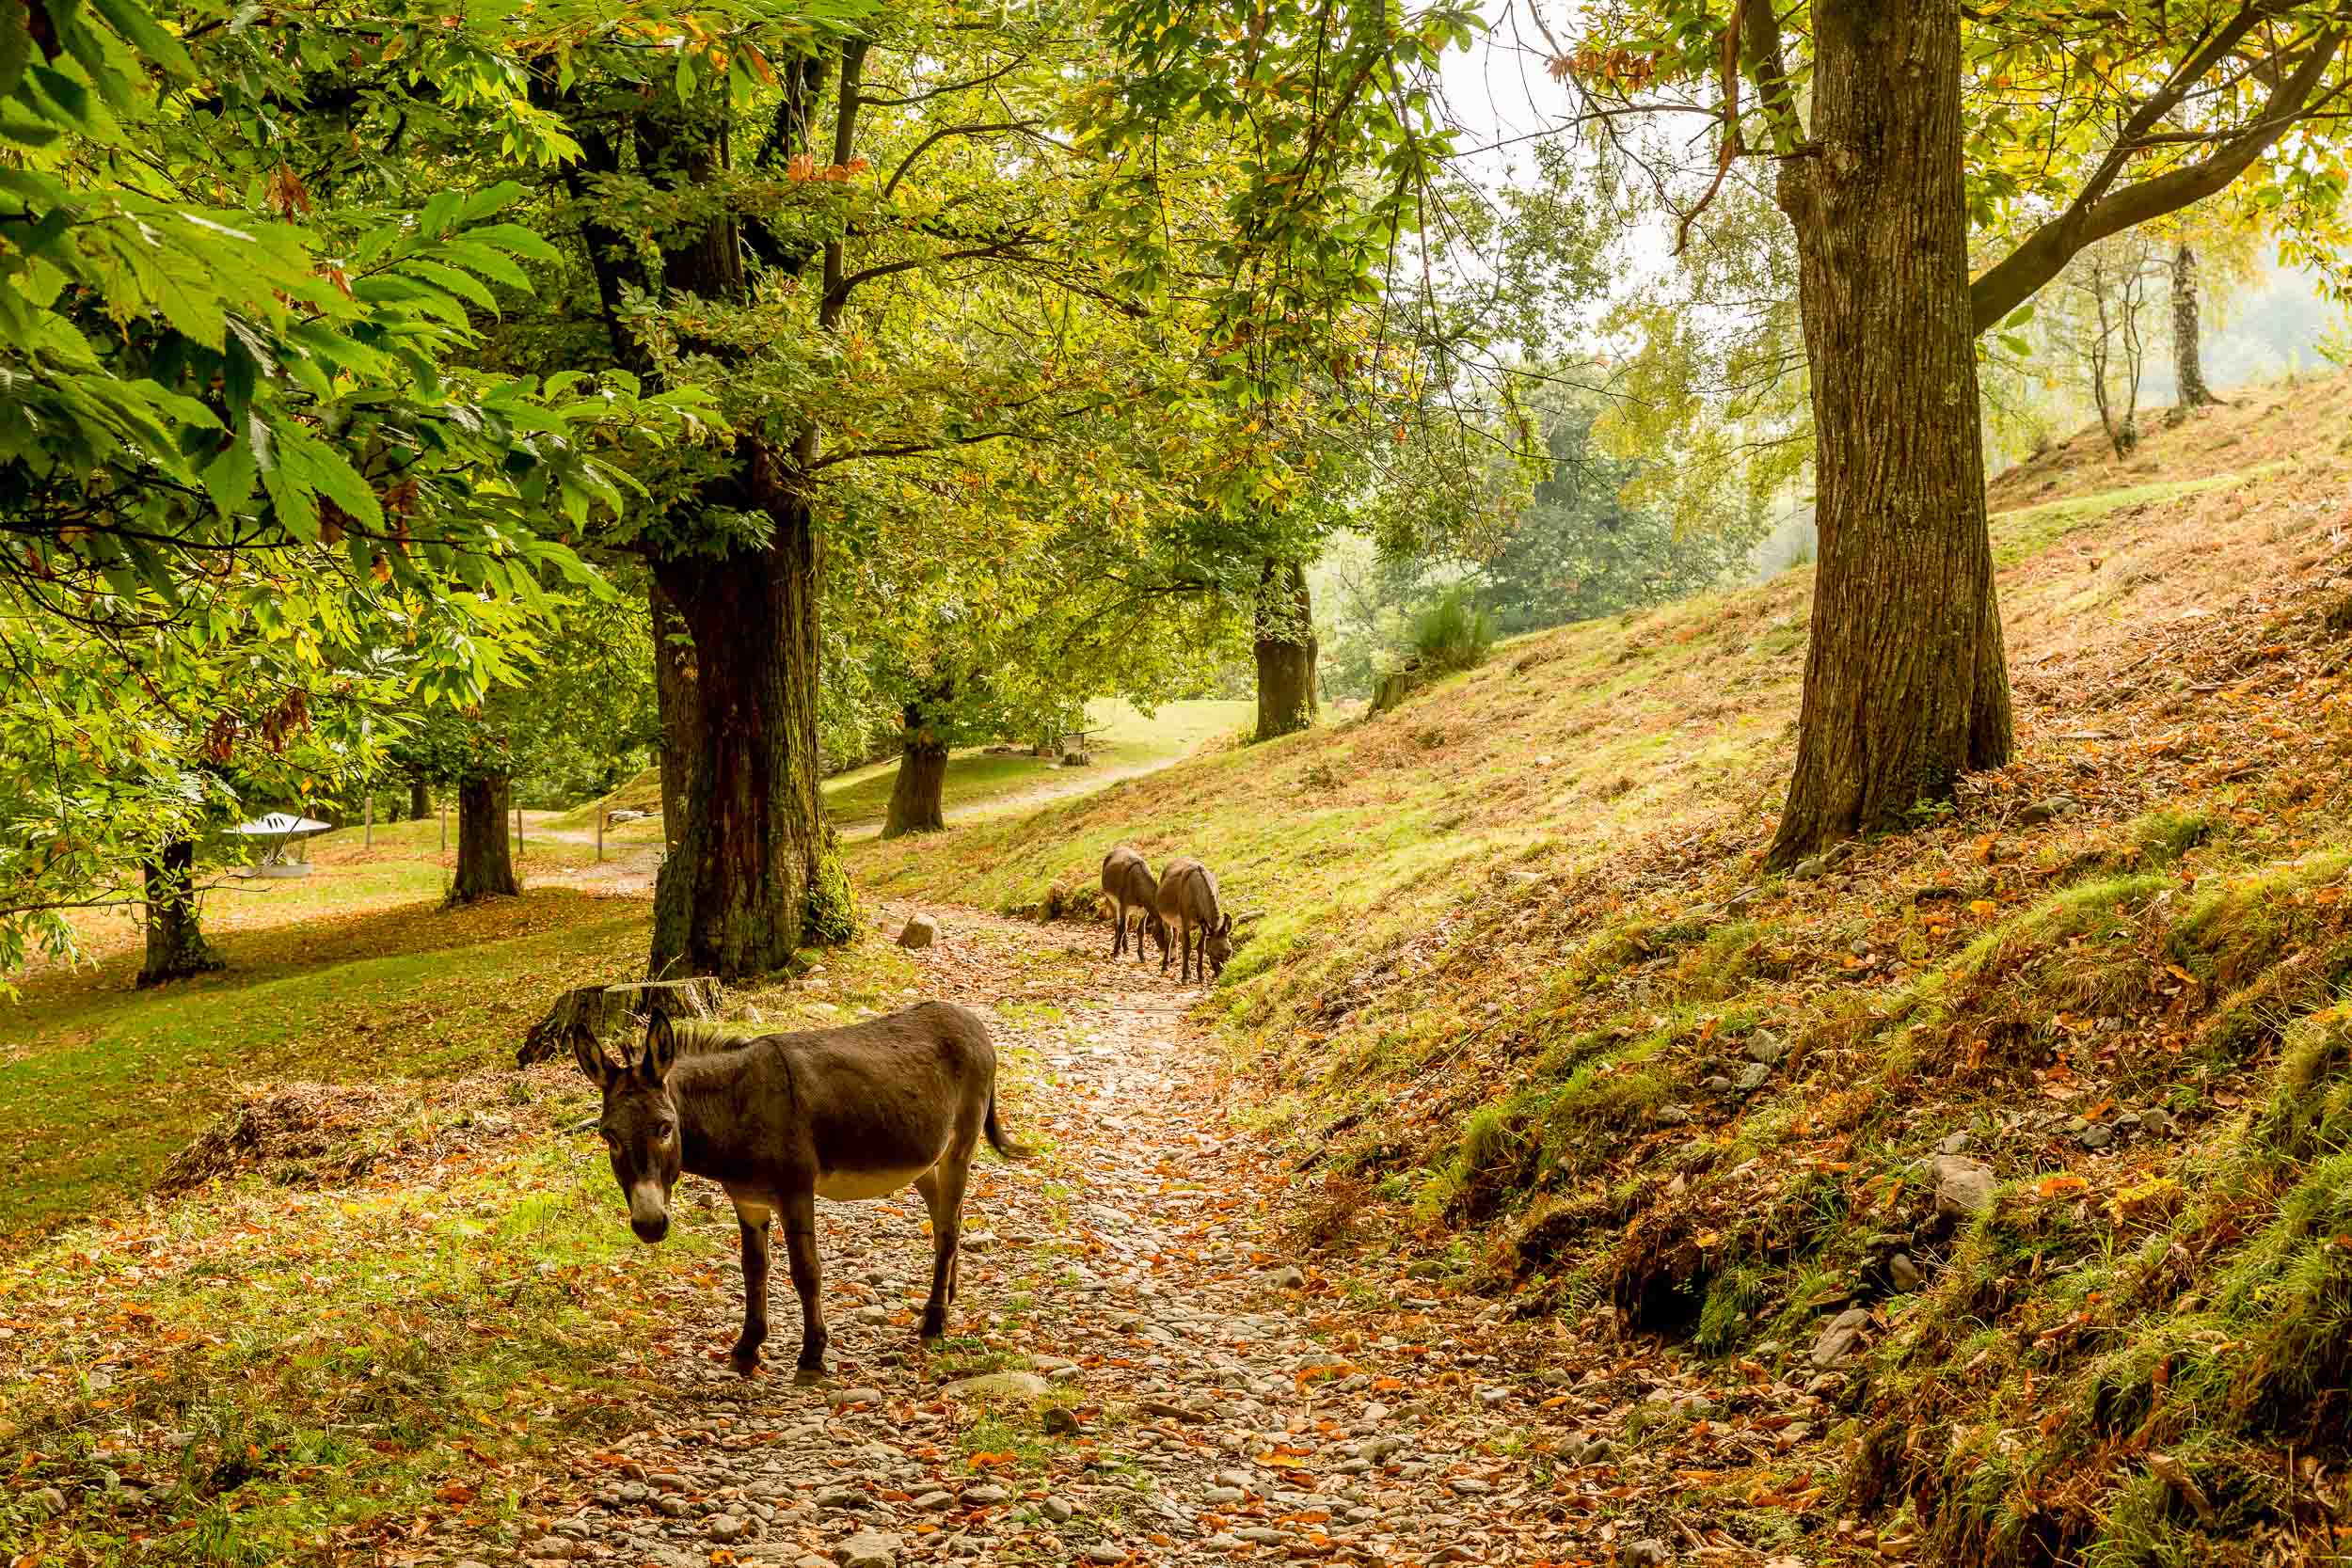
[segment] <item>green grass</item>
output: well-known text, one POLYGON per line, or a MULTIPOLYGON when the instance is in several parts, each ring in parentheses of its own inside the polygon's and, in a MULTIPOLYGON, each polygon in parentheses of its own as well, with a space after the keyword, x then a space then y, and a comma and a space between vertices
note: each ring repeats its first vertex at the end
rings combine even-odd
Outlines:
MULTIPOLYGON (((1102 700, 1089 705, 1088 723, 1094 763, 1088 768, 1064 768, 1056 758, 1026 755, 989 755, 983 747, 962 748, 952 754, 944 788, 944 805, 950 818, 993 810, 1020 796, 1045 791, 1084 793, 1109 778, 1164 766, 1246 727, 1254 720, 1254 704, 1247 701, 1206 699, 1163 704, 1148 715, 1120 700, 1102 700)), ((879 823, 884 816, 898 767, 895 758, 827 778, 820 785, 828 814, 838 827, 853 830, 879 823)), ((598 810, 628 809, 658 812, 660 806, 659 773, 650 768, 606 797, 548 819, 548 827, 573 832, 593 830, 598 810)))
POLYGON ((527 1121, 532 1135, 476 1157, 404 1169, 396 1180, 331 1192, 297 1193, 243 1181, 167 1209, 71 1233, 0 1268, 0 1313, 20 1324, 0 1375, 0 1442, 14 1457, 14 1489, 0 1497, 0 1540, 34 1526, 33 1487, 56 1486, 75 1506, 42 1542, 52 1560, 257 1565, 374 1556, 383 1526, 433 1516, 467 1519, 479 1533, 512 1533, 524 1486, 484 1466, 527 1467, 631 1418, 614 1386, 664 1374, 650 1359, 648 1295, 724 1265, 732 1227, 688 1227, 663 1249, 641 1248, 618 1221, 609 1176, 586 1140, 552 1137, 550 1126, 589 1107, 587 1089, 548 1074, 532 1081, 502 1115, 527 1121), (63 1313, 40 1306, 65 1300, 103 1307, 63 1313))

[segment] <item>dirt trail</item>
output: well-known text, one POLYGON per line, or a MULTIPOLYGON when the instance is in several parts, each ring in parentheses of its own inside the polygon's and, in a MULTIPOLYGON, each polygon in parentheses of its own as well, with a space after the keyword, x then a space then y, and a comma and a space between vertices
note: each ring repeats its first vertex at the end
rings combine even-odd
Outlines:
MULTIPOLYGON (((739 1322, 739 1275, 674 1293, 634 1431, 574 1464, 569 1481, 528 1498, 520 1544, 439 1542, 442 1561, 593 1560, 683 1567, 732 1562, 896 1568, 933 1562, 1162 1563, 1323 1559, 1382 1564, 1772 1561, 1708 1528, 1707 1510, 1677 1508, 1674 1474, 1639 1452, 1644 1425, 1681 1428, 1677 1464, 1761 1465, 1807 1435, 1786 1413, 1809 1402, 1783 1384, 1723 1393, 1682 1381, 1636 1345, 1580 1341, 1554 1322, 1514 1325, 1478 1298, 1444 1299, 1411 1278, 1329 1278, 1278 1240, 1267 1203, 1280 1180, 1230 1115, 1238 1103, 1183 1010, 1201 994, 1104 957, 1106 932, 1041 927, 950 910, 921 989, 983 1008, 1008 1064, 1003 1109, 1011 1135, 1043 1146, 1035 1162, 1011 1167, 984 1153, 976 1169, 953 1338, 927 1354, 913 1332, 929 1270, 918 1199, 818 1205, 834 1375, 814 1388, 790 1380, 798 1309, 778 1264, 770 1369, 745 1384, 723 1361, 739 1322), (994 1368, 1018 1386, 997 1394, 946 1386, 994 1368)), ((733 1227, 714 1187, 691 1180, 680 1196, 685 1225, 733 1227)))

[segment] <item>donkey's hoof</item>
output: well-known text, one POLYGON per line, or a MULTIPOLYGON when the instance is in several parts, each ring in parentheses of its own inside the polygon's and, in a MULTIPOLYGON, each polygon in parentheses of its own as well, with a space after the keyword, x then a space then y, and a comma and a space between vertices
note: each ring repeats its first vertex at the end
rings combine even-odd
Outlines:
POLYGON ((730 1365, 739 1376, 747 1379, 752 1377, 758 1371, 761 1362, 761 1353, 758 1345, 745 1346, 738 1345, 732 1349, 729 1354, 730 1365))
POLYGON ((944 1338, 946 1333, 946 1314, 944 1309, 926 1310, 918 1331, 918 1337, 925 1340, 932 1340, 944 1338))

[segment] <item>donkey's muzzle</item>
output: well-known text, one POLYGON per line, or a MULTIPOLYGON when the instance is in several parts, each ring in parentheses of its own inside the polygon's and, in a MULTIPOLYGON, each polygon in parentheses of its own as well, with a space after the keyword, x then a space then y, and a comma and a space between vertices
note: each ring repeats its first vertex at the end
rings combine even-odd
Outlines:
POLYGON ((632 1230, 641 1241, 650 1244, 664 1241, 670 1227, 670 1216, 666 1195, 657 1183, 642 1182, 629 1189, 629 1220, 632 1230))

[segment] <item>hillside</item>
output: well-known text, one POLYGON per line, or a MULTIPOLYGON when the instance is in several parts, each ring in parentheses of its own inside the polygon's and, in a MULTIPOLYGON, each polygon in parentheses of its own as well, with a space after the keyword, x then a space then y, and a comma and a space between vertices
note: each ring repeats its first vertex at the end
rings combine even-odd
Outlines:
MULTIPOLYGON (((1087 793, 1106 780, 1137 776, 1171 763, 1219 737, 1246 729, 1255 720, 1253 702, 1210 699, 1169 702, 1147 715, 1126 702, 1107 699, 1089 704, 1088 721, 1093 764, 1087 769, 1063 769, 1057 758, 992 752, 981 746, 961 747, 951 755, 944 794, 949 816, 998 813, 1062 796, 1087 793)), ((898 768, 896 756, 823 779, 820 787, 826 811, 835 826, 855 837, 880 830, 898 768)), ((661 804, 660 771, 647 768, 604 797, 552 818, 548 826, 564 832, 593 831, 598 813, 621 809, 659 814, 661 804)))
POLYGON ((2001 477, 1993 526, 2018 707, 2020 758, 1915 828, 1774 877, 1759 867, 1791 752, 1810 576, 1524 639, 1385 716, 1188 763, 1029 816, 857 853, 856 873, 878 891, 1048 911, 1078 907, 1112 843, 1208 859, 1236 911, 1262 913, 1216 995, 1220 1022, 1299 1173, 1290 1196, 1302 1241, 1413 1254, 1419 1270, 1507 1291, 1521 1312, 1665 1336, 1710 1358, 1730 1410, 1777 1378, 1804 1387, 1835 1461, 1815 1471, 1735 1442, 1683 1476, 1732 1523, 1819 1487, 1812 1524, 1861 1550, 1948 1561, 2249 1562, 2332 1557, 2345 1518, 2352 1364, 2352 381, 2262 389, 2151 438, 2119 469, 2090 432, 2001 477))

